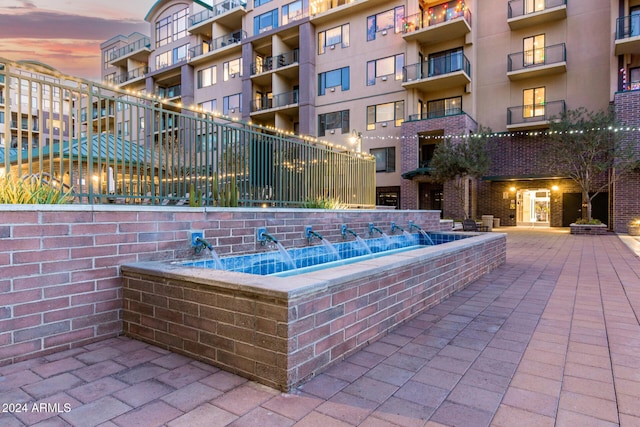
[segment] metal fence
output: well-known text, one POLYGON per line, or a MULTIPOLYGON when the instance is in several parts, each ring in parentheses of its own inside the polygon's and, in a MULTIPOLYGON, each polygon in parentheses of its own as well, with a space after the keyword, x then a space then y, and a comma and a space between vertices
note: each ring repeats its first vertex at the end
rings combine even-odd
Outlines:
POLYGON ((375 203, 375 161, 372 156, 329 144, 315 138, 291 135, 195 109, 186 109, 154 96, 136 95, 58 73, 41 64, 16 62, 0 59, 0 174, 18 178, 27 175, 45 176, 50 182, 72 190, 76 203, 121 203, 226 206, 303 206, 314 199, 334 199, 349 207, 373 207, 375 203))

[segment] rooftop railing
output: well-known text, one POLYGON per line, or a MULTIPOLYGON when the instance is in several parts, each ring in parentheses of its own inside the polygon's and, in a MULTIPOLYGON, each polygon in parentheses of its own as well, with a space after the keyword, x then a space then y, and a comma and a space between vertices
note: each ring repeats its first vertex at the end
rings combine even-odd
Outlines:
MULTIPOLYGON (((190 206, 197 200, 208 206, 265 206, 302 207, 310 200, 333 197, 349 207, 375 207, 375 158, 365 153, 357 153, 345 147, 327 143, 313 137, 299 136, 242 122, 213 113, 206 113, 194 106, 182 106, 160 99, 154 94, 135 94, 70 76, 35 72, 27 65, 0 58, 0 76, 16 82, 16 87, 4 87, 4 95, 30 98, 37 114, 29 124, 38 124, 39 132, 28 129, 15 131, 5 128, 6 141, 15 141, 14 148, 7 144, 0 148, 0 174, 18 178, 27 175, 47 176, 71 189, 76 204, 116 203, 190 206), (41 114, 47 109, 46 103, 60 105, 60 114, 41 114), (86 117, 108 116, 99 120, 79 121, 82 114, 86 117)), ((297 91, 274 96, 273 107, 297 102, 297 91)), ((5 117, 22 116, 24 107, 19 104, 2 106, 5 117)))
POLYGON ((191 27, 234 9, 246 6, 246 1, 236 0, 225 0, 213 5, 212 10, 207 9, 203 11, 193 15, 189 17, 189 26, 191 27))
POLYGON ((539 12, 567 4, 567 0, 535 0, 537 1, 529 0, 510 0, 508 3, 508 17, 509 19, 534 13, 539 12))
POLYGON ((150 38, 146 37, 140 39, 135 42, 129 44, 112 52, 110 56, 110 61, 113 61, 132 52, 134 52, 142 49, 149 48, 151 43, 150 38))

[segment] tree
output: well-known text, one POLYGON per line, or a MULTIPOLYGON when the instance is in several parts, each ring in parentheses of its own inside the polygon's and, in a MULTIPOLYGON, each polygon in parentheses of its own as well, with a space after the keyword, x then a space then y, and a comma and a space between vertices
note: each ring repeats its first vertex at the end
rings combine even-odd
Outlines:
POLYGON ((457 194, 458 201, 460 209, 463 213, 465 219, 469 218, 469 213, 465 206, 465 202, 466 184, 470 178, 479 178, 486 173, 489 167, 489 158, 486 145, 486 138, 482 136, 470 136, 463 140, 454 142, 450 139, 446 139, 443 143, 437 145, 432 159, 430 163, 431 171, 431 178, 435 181, 443 184, 447 182, 452 181, 457 194))
POLYGON ((584 107, 572 110, 568 110, 560 116, 559 120, 553 120, 549 130, 549 142, 546 148, 546 164, 550 172, 570 178, 580 187, 582 195, 582 202, 587 208, 587 220, 592 221, 592 202, 595 197, 619 179, 621 175, 635 168, 639 165, 633 144, 623 142, 618 131, 615 116, 612 111, 601 111, 597 112, 587 111, 584 107))

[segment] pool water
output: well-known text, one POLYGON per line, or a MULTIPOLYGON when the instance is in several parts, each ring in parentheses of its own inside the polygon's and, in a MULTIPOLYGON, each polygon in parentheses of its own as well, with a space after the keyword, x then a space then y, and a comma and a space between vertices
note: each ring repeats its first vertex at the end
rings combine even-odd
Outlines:
MULTIPOLYGON (((367 259, 420 248, 431 246, 426 237, 418 233, 387 236, 364 240, 369 250, 356 240, 346 241, 332 244, 338 255, 324 245, 320 244, 301 248, 293 248, 286 250, 295 263, 296 269, 292 269, 284 260, 282 254, 276 249, 267 252, 219 258, 224 270, 257 275, 269 275, 286 276, 298 274, 338 265, 342 265, 367 259)), ((430 233, 429 236, 435 245, 469 237, 463 234, 443 233, 430 233)), ((181 262, 182 266, 216 269, 213 259, 181 262)))

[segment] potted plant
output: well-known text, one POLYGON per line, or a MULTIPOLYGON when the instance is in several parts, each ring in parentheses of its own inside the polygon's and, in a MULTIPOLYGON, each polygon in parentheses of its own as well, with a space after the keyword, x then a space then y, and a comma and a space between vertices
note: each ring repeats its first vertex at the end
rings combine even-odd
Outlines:
POLYGON ((628 234, 634 236, 639 236, 640 234, 640 216, 636 217, 635 217, 629 221, 628 226, 628 234))

